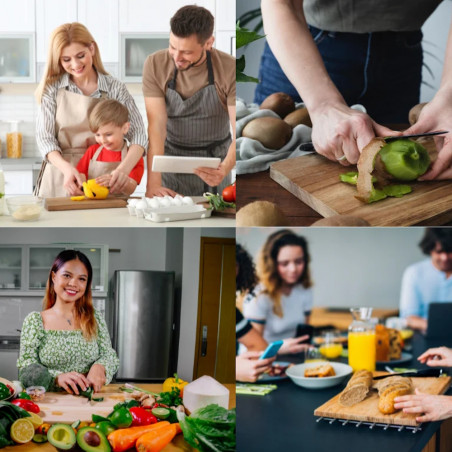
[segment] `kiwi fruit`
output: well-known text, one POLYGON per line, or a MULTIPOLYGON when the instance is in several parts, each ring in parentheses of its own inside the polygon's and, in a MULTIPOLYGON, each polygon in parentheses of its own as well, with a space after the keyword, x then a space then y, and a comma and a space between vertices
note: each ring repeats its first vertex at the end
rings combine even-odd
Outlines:
POLYGON ((289 226, 289 221, 287 218, 277 205, 268 201, 256 201, 246 205, 239 210, 236 215, 236 226, 239 227, 266 226, 289 226))
POLYGON ((282 92, 278 92, 270 95, 266 98, 264 100, 260 106, 260 109, 268 109, 273 111, 283 118, 295 110, 295 103, 293 99, 288 95, 282 92))
POLYGON ((314 227, 321 226, 370 226, 370 224, 365 220, 361 218, 353 216, 347 215, 334 215, 334 216, 323 218, 310 225, 314 227))
POLYGON ((286 122, 293 128, 301 124, 305 125, 309 127, 312 127, 312 123, 307 109, 306 110, 306 106, 301 108, 297 109, 286 116, 284 117, 284 121, 286 122))
POLYGON ((246 124, 242 131, 242 136, 245 137, 257 140, 265 147, 274 150, 282 148, 290 139, 292 135, 292 128, 285 122, 281 119, 273 117, 260 117, 252 120, 246 124))

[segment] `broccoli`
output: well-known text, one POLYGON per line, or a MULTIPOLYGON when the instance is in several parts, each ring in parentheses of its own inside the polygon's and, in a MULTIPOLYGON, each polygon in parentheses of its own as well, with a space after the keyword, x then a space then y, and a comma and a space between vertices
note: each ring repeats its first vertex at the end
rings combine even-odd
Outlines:
POLYGON ((37 363, 33 363, 19 371, 19 379, 24 388, 32 386, 43 386, 48 391, 53 381, 53 378, 46 367, 42 365, 37 363))

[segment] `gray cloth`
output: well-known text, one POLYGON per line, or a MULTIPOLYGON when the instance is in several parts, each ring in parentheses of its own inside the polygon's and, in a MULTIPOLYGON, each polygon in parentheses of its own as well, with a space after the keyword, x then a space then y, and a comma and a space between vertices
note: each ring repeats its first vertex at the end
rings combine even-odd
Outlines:
POLYGON ((384 31, 411 31, 420 30, 423 24, 441 2, 441 0, 317 0, 304 0, 303 7, 307 23, 322 30, 334 32, 343 32, 364 33, 384 31))
MULTIPOLYGON (((236 122, 236 131, 237 135, 236 146, 236 173, 239 174, 253 173, 267 170, 272 162, 289 158, 297 157, 309 153, 298 149, 301 144, 311 141, 311 128, 304 125, 299 125, 294 128, 292 136, 290 140, 283 148, 276 150, 266 148, 259 142, 255 140, 241 136, 242 131, 246 124, 253 119, 260 117, 269 116, 279 118, 277 114, 270 110, 257 110, 249 107, 251 113, 236 122)), ((303 104, 298 104, 297 108, 303 106, 303 104)))

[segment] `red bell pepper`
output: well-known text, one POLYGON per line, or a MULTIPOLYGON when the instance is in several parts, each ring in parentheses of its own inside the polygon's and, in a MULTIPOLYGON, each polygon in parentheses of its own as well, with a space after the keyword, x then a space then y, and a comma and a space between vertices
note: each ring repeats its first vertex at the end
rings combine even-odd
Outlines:
POLYGON ((132 415, 133 420, 131 425, 132 427, 139 426, 143 426, 152 424, 157 423, 157 418, 153 414, 141 407, 132 407, 128 409, 132 415))
POLYGON ((16 399, 11 402, 12 403, 29 412, 32 412, 37 414, 40 412, 40 408, 37 404, 30 400, 24 399, 16 399))

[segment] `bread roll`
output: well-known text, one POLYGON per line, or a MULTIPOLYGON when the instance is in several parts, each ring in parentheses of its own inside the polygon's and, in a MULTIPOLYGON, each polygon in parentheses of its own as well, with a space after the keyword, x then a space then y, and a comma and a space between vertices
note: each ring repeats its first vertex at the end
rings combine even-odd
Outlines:
POLYGON ((329 364, 325 364, 320 366, 308 368, 305 370, 304 375, 306 377, 315 377, 320 378, 332 376, 335 376, 335 372, 333 367, 329 364))
POLYGON ((345 406, 352 406, 364 400, 368 393, 372 385, 373 376, 371 372, 366 370, 358 370, 352 377, 349 381, 346 387, 342 393, 339 398, 339 403, 345 406))
POLYGON ((410 394, 412 391, 412 386, 408 386, 404 384, 400 385, 393 385, 388 387, 380 394, 378 406, 380 412, 384 414, 393 414, 396 410, 394 406, 394 399, 399 396, 410 394))

